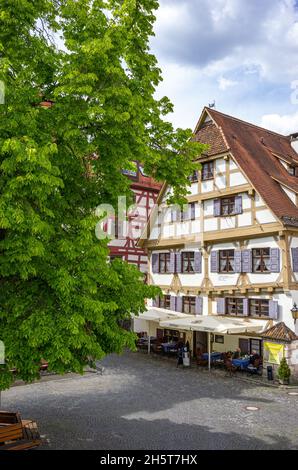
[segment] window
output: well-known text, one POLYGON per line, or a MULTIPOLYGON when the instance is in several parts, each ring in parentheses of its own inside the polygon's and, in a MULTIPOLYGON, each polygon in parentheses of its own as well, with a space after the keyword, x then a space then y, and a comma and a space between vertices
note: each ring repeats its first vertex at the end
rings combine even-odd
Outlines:
POLYGON ((160 333, 160 337, 162 336, 162 341, 165 342, 178 342, 180 339, 184 341, 182 342, 185 342, 185 333, 180 332, 175 330, 169 330, 165 329, 167 330, 161 330, 162 332, 162 334, 160 333))
POLYGON ((170 253, 163 253, 159 254, 159 273, 168 273, 170 268, 170 253))
POLYGON ((193 273, 195 270, 195 264, 194 266, 195 260, 195 256, 194 252, 183 252, 182 255, 182 273, 193 273))
POLYGON ((222 335, 215 335, 215 340, 214 338, 215 343, 224 344, 224 336, 222 335))
POLYGON ((227 311, 228 315, 243 315, 243 299, 241 298, 227 298, 226 303, 227 301, 227 311))
POLYGON ((183 312, 185 313, 194 314, 196 313, 195 309, 196 303, 196 299, 195 297, 185 296, 183 298, 183 312))
POLYGON ((298 174, 298 168, 293 166, 288 166, 288 173, 292 176, 296 176, 297 178, 298 174))
POLYGON ((250 306, 250 315, 253 316, 264 317, 268 317, 269 315, 269 300, 259 299, 251 299, 249 304, 250 306))
POLYGON ((191 183, 195 183, 198 182, 198 170, 195 170, 192 175, 189 176, 189 180, 191 183))
POLYGON ((236 210, 235 203, 235 197, 230 197, 228 198, 223 198, 220 200, 221 204, 221 214, 222 216, 226 216, 235 214, 236 210))
POLYGON ((252 252, 253 271, 254 273, 265 272, 270 272, 270 248, 263 248, 259 249, 253 249, 252 252))
POLYGON ((262 356, 262 340, 256 339, 250 339, 250 354, 253 354, 254 352, 260 356, 262 356))
POLYGON ((171 304, 170 306, 170 302, 171 296, 169 295, 166 295, 159 297, 159 307, 162 308, 170 310, 171 304))
POLYGON ((219 272, 222 273, 227 273, 234 272, 234 250, 220 250, 219 255, 219 272))
POLYGON ((241 351, 241 354, 252 354, 253 352, 254 351, 261 356, 262 354, 262 341, 257 339, 249 339, 239 338, 239 347, 241 351))
POLYGON ((181 222, 183 222, 189 220, 195 220, 195 212, 196 204, 197 203, 193 202, 187 205, 186 211, 181 210, 180 217, 181 222))
POLYGON ((202 164, 202 168, 201 173, 202 177, 202 181, 203 181, 215 178, 214 177, 214 162, 212 161, 210 162, 206 162, 202 164))

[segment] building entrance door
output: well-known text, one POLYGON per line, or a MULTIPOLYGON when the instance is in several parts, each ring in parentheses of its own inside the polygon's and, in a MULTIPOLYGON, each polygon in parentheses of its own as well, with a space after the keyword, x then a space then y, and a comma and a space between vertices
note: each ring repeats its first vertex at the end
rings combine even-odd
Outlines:
POLYGON ((208 351, 208 337, 206 332, 202 332, 196 331, 194 332, 193 333, 193 351, 195 356, 204 353, 208 351))

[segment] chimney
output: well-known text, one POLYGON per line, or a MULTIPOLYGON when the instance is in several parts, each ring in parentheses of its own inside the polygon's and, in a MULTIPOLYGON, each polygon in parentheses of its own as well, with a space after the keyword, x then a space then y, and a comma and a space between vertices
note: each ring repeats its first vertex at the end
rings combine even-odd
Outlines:
POLYGON ((298 131, 297 133, 291 134, 290 137, 291 145, 292 147, 296 152, 298 155, 298 131))

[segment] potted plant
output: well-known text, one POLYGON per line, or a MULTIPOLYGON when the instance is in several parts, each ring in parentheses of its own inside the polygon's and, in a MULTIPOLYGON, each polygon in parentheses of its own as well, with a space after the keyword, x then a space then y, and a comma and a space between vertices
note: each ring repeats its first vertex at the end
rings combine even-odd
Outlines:
POLYGON ((278 375, 280 384, 287 385, 289 384, 290 377, 291 375, 291 371, 288 365, 285 356, 281 361, 278 370, 278 375))

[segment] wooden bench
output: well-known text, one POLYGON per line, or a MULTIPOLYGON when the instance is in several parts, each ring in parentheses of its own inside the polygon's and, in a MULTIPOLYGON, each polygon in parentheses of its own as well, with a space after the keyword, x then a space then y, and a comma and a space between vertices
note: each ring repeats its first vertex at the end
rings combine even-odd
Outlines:
POLYGON ((36 423, 29 421, 23 421, 12 424, 2 423, 0 426, 0 450, 24 450, 35 447, 39 446, 41 443, 40 437, 37 428, 36 423))
POLYGON ((12 412, 0 411, 0 425, 5 424, 12 424, 19 423, 21 422, 21 418, 19 413, 17 412, 12 412))

